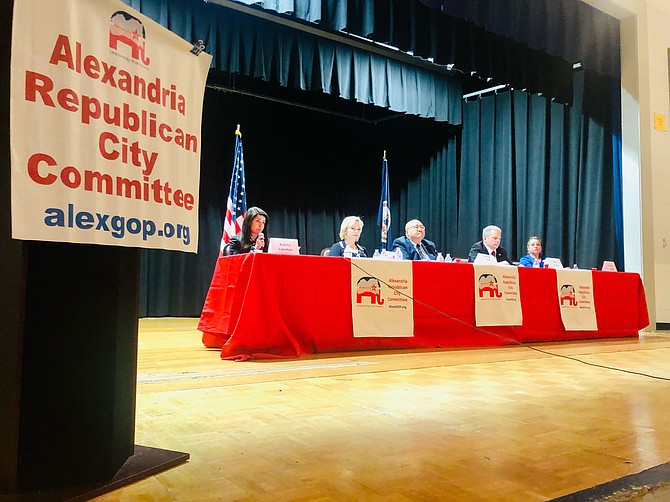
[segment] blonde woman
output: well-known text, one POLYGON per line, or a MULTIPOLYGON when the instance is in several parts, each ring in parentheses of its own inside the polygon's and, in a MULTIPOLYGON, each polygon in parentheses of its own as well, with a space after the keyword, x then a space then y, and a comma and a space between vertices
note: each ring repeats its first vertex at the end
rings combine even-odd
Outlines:
POLYGON ((367 257, 366 249, 358 243, 364 225, 362 220, 356 216, 347 216, 342 221, 339 235, 341 240, 332 245, 329 252, 329 256, 360 257, 367 257))
POLYGON ((520 258, 519 262, 520 266, 538 268, 544 268, 544 260, 542 254, 542 241, 536 236, 531 236, 527 243, 527 249, 528 253, 524 256, 520 258))

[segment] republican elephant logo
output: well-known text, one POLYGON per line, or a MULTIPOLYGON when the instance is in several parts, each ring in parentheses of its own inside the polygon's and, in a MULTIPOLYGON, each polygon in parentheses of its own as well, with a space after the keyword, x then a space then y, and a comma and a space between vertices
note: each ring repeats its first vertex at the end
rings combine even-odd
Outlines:
POLYGON ((381 295, 382 293, 381 284, 378 278, 372 277, 362 277, 357 281, 356 290, 356 300, 357 304, 363 303, 363 298, 368 296, 371 305, 384 305, 384 300, 381 295))
POLYGON ((566 305, 576 307, 578 303, 576 299, 575 288, 569 284, 561 285, 559 297, 561 306, 566 305))
POLYGON ((479 277, 478 284, 478 289, 479 297, 483 298, 485 293, 488 293, 489 298, 501 298, 503 295, 499 290, 497 278, 492 274, 483 274, 479 277))
POLYGON ((125 44, 131 48, 131 57, 136 60, 142 62, 145 66, 149 65, 150 61, 145 52, 145 30, 142 22, 138 19, 124 11, 117 11, 110 17, 109 46, 111 49, 118 50, 119 43, 125 44))

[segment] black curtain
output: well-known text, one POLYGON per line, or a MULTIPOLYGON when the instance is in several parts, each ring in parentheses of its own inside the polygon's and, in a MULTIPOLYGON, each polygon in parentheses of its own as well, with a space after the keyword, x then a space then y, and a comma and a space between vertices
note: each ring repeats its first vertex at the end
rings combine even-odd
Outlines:
POLYGON ((143 251, 141 316, 199 316, 218 252, 234 153, 234 131, 238 122, 242 127, 245 156, 248 204, 260 206, 270 214, 269 235, 299 238, 302 254, 316 254, 336 241, 341 219, 348 215, 360 215, 365 223, 361 243, 370 250, 380 245, 376 220, 381 182, 382 154, 387 149, 391 185, 392 237, 404 234, 404 222, 417 217, 426 224, 428 238, 435 241, 440 251, 464 258, 486 224, 495 224, 503 228, 503 244, 515 259, 525 254, 525 243, 532 233, 543 238, 546 254, 583 268, 599 267, 604 259, 613 260, 623 268, 615 236, 615 205, 610 94, 612 82, 584 71, 575 75, 575 103, 570 106, 520 91, 506 92, 464 103, 463 128, 405 115, 377 123, 211 89, 206 92, 203 125, 203 149, 200 201, 200 239, 198 255, 152 250, 143 251))
POLYGON ((336 114, 209 88, 205 94, 203 125, 200 202, 200 235, 198 255, 156 250, 143 250, 142 255, 141 296, 140 316, 199 316, 218 254, 233 163, 236 125, 240 123, 244 148, 248 206, 258 205, 269 213, 269 236, 298 238, 301 246, 301 253, 318 255, 322 249, 337 241, 341 220, 348 215, 360 215, 365 223, 360 243, 371 250, 379 246, 379 228, 376 224, 384 149, 389 163, 393 219, 390 231, 394 237, 404 234, 404 223, 410 218, 420 217, 429 227, 430 237, 445 245, 454 236, 449 219, 442 216, 457 206, 457 151, 459 127, 406 115, 376 123, 362 117, 344 117, 336 114))
POLYGON ((340 43, 228 8, 190 0, 125 0, 131 5, 188 41, 202 40, 213 59, 212 66, 218 72, 255 78, 291 89, 321 92, 353 101, 456 124, 460 123, 460 100, 463 93, 463 75, 438 67, 428 68, 423 64, 412 64, 384 57, 376 53, 340 43))
POLYGON ((617 83, 589 72, 578 72, 574 79, 574 104, 568 106, 543 97, 516 91, 487 96, 464 104, 463 143, 459 199, 458 237, 453 250, 459 255, 465 255, 471 243, 481 238, 481 228, 493 223, 503 228, 503 244, 514 258, 526 253, 525 243, 532 234, 542 238, 546 255, 561 258, 565 265, 577 264, 583 268, 599 267, 605 259, 614 261, 622 269, 622 261, 615 233, 615 220, 618 209, 614 185, 616 174, 612 154, 611 86, 617 83))
MULTIPOLYGON (((308 21, 326 32, 343 31, 392 45, 422 58, 430 58, 439 65, 452 64, 455 69, 469 76, 473 72, 483 80, 479 84, 492 81, 496 84, 504 83, 532 93, 541 92, 563 102, 571 101, 571 75, 573 63, 580 62, 584 67, 615 78, 620 75, 619 35, 619 21, 580 0, 309 0, 233 0, 237 3, 247 4, 285 18, 308 21)), ((149 0, 155 2, 172 2, 176 0, 149 0)), ((221 0, 209 0, 217 4, 221 0)))
POLYGON ((209 82, 240 89, 265 87, 261 93, 299 103, 324 104, 331 114, 209 88, 206 93, 203 120, 199 251, 197 255, 155 251, 142 251, 141 316, 199 316, 218 252, 233 157, 235 126, 241 123, 245 148, 248 203, 263 207, 270 215, 269 235, 299 238, 303 253, 316 254, 336 240, 341 219, 349 214, 360 215, 366 223, 361 243, 371 249, 378 245, 376 218, 383 151, 388 150, 394 237, 403 234, 406 220, 420 218, 440 250, 463 258, 486 224, 495 223, 502 227, 504 244, 515 258, 523 254, 529 233, 543 236, 547 253, 583 267, 598 266, 603 259, 614 259, 620 267, 622 258, 617 250, 614 221, 621 217, 613 180, 618 175, 611 150, 618 132, 612 131, 613 89, 618 83, 590 72, 578 73, 574 81, 569 63, 518 51, 494 36, 485 35, 464 25, 444 26, 446 17, 412 7, 403 26, 403 2, 388 2, 390 11, 381 15, 376 1, 375 26, 388 26, 389 41, 418 50, 436 46, 482 70, 488 63, 509 72, 512 61, 531 89, 552 89, 546 82, 556 82, 562 91, 548 96, 516 90, 461 104, 450 90, 447 109, 429 108, 418 98, 445 94, 429 79, 414 79, 401 89, 394 87, 412 73, 395 64, 386 64, 386 87, 370 79, 372 68, 377 76, 381 59, 351 56, 352 50, 319 43, 319 57, 300 36, 264 37, 264 23, 250 21, 217 6, 185 0, 126 0, 131 4, 188 40, 205 39, 218 69, 227 68, 229 72, 212 72, 209 82), (459 126, 395 113, 362 103, 376 103, 428 117, 443 114, 459 126), (290 48, 291 58, 278 59, 278 48, 290 48), (319 85, 305 71, 318 67, 319 85), (567 88, 573 101, 570 106, 561 103, 567 88), (328 46, 334 54, 333 65, 323 63, 330 60, 328 46), (352 118, 337 114, 361 111, 352 118), (391 105, 398 98, 403 107, 391 105), (566 70, 571 76, 566 86, 566 70))

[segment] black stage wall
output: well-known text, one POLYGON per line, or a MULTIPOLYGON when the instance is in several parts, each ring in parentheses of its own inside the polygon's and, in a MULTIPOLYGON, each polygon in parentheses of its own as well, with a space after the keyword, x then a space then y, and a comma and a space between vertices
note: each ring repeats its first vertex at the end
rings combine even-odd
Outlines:
POLYGON ((471 1, 463 12, 450 3, 435 9, 418 2, 311 0, 309 11, 281 14, 224 0, 197 2, 185 0, 125 0, 186 40, 202 39, 214 57, 209 85, 269 96, 271 101, 209 89, 206 95, 203 129, 200 248, 197 256, 157 251, 142 252, 141 316, 199 316, 218 251, 233 156, 235 126, 241 123, 245 150, 248 202, 269 211, 271 235, 299 238, 303 253, 315 254, 336 240, 340 219, 349 213, 362 216, 366 224, 361 242, 370 249, 376 245, 375 218, 379 196, 382 153, 387 149, 390 168, 392 232, 397 237, 408 219, 418 217, 428 226, 428 235, 443 252, 463 257, 487 223, 503 227, 503 244, 515 258, 525 253, 525 243, 531 233, 543 237, 547 254, 586 268, 600 265, 605 258, 623 266, 621 210, 618 57, 618 21, 576 0, 564 2, 509 0, 491 10, 488 2, 471 1), (461 92, 507 83, 506 91, 464 103, 459 99, 461 92), (410 51, 420 59, 365 43, 342 32, 352 33, 410 51), (405 115, 401 111, 447 120, 454 125, 405 115), (487 13, 496 20, 494 34, 485 31, 487 13), (586 70, 573 71, 575 61, 583 61, 586 70), (327 109, 320 113, 302 106, 327 109))
POLYGON ((525 242, 532 233, 544 237, 546 253, 585 268, 599 266, 604 258, 621 262, 615 239, 616 194, 612 153, 612 80, 587 72, 574 73, 573 103, 567 106, 540 95, 509 91, 464 103, 463 127, 407 115, 388 116, 376 121, 366 121, 365 108, 356 118, 339 116, 336 106, 325 111, 303 108, 298 98, 295 105, 208 88, 204 105, 200 213, 200 241, 198 255, 153 251, 143 251, 140 312, 142 316, 199 316, 218 252, 233 160, 235 126, 240 123, 244 142, 248 204, 263 207, 270 215, 269 235, 298 238, 304 254, 316 254, 336 241, 341 218, 350 214, 362 216, 365 225, 361 241, 370 250, 378 245, 378 228, 375 224, 380 195, 382 154, 386 149, 389 162, 393 237, 403 234, 405 221, 419 217, 427 226, 427 237, 436 242, 439 250, 463 258, 473 242, 480 239, 481 227, 491 223, 503 227, 503 244, 514 258, 525 254, 525 242))

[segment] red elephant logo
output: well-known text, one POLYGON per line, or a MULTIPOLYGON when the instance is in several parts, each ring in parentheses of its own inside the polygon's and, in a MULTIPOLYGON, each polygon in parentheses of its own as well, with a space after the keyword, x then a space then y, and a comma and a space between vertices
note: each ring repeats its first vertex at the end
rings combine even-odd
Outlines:
POLYGON ((381 295, 381 284, 378 278, 372 277, 363 277, 358 280, 356 287, 356 303, 361 304, 364 297, 369 297, 371 305, 384 305, 384 300, 381 295))
POLYGON ((142 62, 145 66, 149 66, 150 60, 145 53, 145 30, 142 22, 138 19, 123 11, 117 11, 110 17, 109 46, 111 49, 118 50, 118 44, 121 43, 128 45, 131 49, 131 57, 136 60, 142 62))
POLYGON ((484 297, 484 293, 488 293, 490 298, 500 298, 504 295, 499 291, 497 278, 492 274, 483 274, 479 277, 478 284, 478 290, 480 298, 484 297))
POLYGON ((560 293, 559 297, 561 305, 566 305, 576 307, 578 302, 576 298, 575 289, 572 285, 566 284, 560 287, 560 293))

